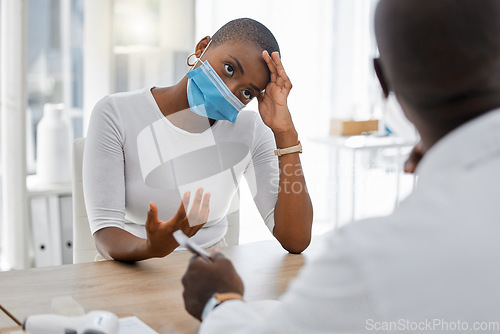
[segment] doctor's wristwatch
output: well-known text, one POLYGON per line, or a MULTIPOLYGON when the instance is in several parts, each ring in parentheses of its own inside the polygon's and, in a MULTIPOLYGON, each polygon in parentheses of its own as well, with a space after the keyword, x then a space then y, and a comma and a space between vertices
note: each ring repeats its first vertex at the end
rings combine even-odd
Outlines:
POLYGON ((218 306, 222 303, 228 300, 243 300, 243 296, 239 294, 234 292, 228 292, 226 293, 214 293, 211 297, 206 303, 202 313, 201 319, 204 320, 209 313, 218 306))

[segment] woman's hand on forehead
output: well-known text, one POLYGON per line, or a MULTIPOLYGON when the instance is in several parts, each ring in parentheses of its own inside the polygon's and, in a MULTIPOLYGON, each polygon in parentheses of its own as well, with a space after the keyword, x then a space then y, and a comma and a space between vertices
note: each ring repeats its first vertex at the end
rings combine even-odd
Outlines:
POLYGON ((284 132, 294 130, 294 126, 291 117, 287 104, 287 98, 292 87, 292 84, 284 69, 278 52, 273 52, 270 56, 267 51, 263 50, 262 55, 270 71, 270 80, 265 89, 258 97, 259 107, 259 111, 265 124, 273 130, 273 132, 284 132))

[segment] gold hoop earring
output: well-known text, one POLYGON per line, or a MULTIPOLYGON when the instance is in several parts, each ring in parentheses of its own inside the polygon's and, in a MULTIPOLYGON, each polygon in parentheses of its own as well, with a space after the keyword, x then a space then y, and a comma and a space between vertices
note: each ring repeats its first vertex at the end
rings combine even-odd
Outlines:
MULTIPOLYGON (((195 56, 196 57, 196 53, 194 53, 196 52, 192 53, 187 57, 186 61, 188 66, 191 67, 195 65, 196 64, 196 60, 195 62, 191 64, 190 62, 190 58, 193 56, 195 56)), ((197 58, 195 58, 197 59, 199 58, 197 58)))

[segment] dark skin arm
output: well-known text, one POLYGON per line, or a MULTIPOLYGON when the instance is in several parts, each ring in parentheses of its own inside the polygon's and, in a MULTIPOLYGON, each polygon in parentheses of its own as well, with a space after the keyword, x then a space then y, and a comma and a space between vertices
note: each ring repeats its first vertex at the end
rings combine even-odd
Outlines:
POLYGON ((193 200, 193 205, 187 215, 185 210, 188 206, 191 196, 189 192, 184 194, 182 201, 178 210, 174 217, 168 221, 160 221, 158 218, 158 211, 155 203, 150 203, 150 209, 148 212, 145 226, 147 234, 147 239, 143 239, 135 236, 124 230, 116 227, 109 227, 101 229, 94 234, 97 249, 104 258, 130 262, 142 260, 157 257, 163 257, 169 254, 179 246, 173 237, 172 233, 177 230, 181 229, 186 235, 190 237, 200 230, 208 218, 210 193, 203 194, 203 189, 199 188, 196 193, 193 200))
MULTIPOLYGON (((308 192, 298 152, 279 157, 279 192, 274 214, 275 225, 273 233, 276 238, 286 250, 292 253, 300 253, 306 249, 310 243, 313 214, 313 207, 308 192)), ((258 98, 260 114, 264 123, 273 131, 277 148, 285 148, 297 145, 299 140, 287 104, 287 98, 292 87, 290 80, 286 74, 277 51, 270 55, 264 50, 263 57, 267 64, 270 72, 270 81, 265 90, 258 98)))
POLYGON ((217 252, 212 254, 213 262, 208 262, 196 255, 191 258, 187 271, 181 280, 184 287, 183 296, 186 310, 194 317, 201 321, 201 317, 204 306, 211 296, 215 293, 235 292, 243 296, 244 290, 244 286, 242 281, 231 262, 221 253, 217 252))

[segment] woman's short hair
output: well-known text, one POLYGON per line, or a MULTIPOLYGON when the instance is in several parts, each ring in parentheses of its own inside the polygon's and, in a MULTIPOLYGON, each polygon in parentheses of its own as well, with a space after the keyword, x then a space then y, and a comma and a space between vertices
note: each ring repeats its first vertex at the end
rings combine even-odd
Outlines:
POLYGON ((267 50, 270 54, 275 51, 279 52, 279 46, 272 32, 265 26, 261 23, 253 19, 247 18, 239 18, 228 22, 219 29, 212 37, 212 43, 214 46, 228 42, 237 41, 244 41, 251 42, 258 46, 263 50, 267 50))

